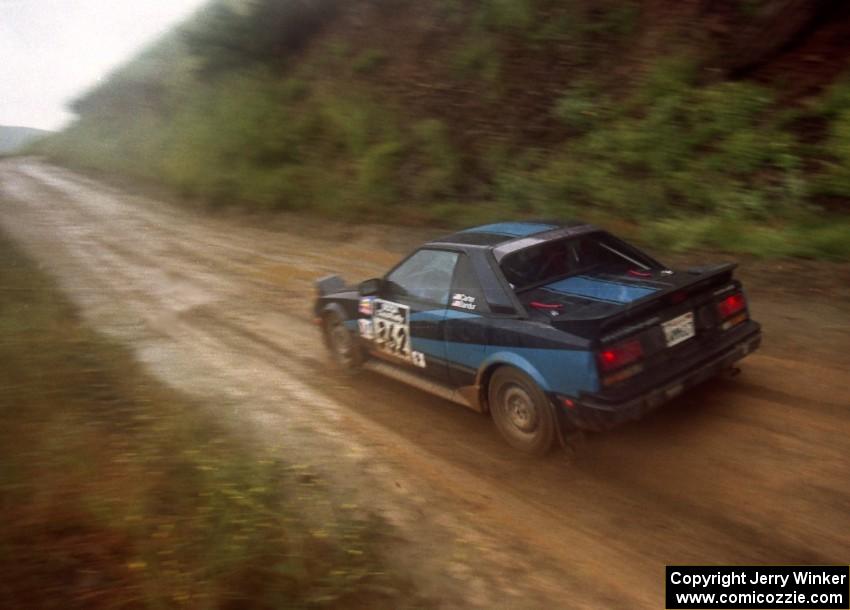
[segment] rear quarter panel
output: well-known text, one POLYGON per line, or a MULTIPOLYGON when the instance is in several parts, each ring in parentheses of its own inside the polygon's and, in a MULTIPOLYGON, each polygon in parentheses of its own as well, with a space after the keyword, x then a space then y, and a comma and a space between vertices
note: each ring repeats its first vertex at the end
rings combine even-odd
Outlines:
POLYGON ((478 371, 482 372, 497 364, 504 364, 516 367, 531 377, 545 391, 576 397, 580 392, 596 392, 600 386, 594 358, 589 341, 554 328, 547 324, 526 320, 495 320, 491 325, 490 338, 484 359, 478 371))

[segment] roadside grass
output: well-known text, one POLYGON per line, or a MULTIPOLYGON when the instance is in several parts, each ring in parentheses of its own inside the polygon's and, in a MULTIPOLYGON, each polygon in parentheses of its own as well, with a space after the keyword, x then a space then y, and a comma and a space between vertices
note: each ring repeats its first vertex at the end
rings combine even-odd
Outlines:
POLYGON ((90 331, 47 278, 0 234, 0 506, 0 608, 308 608, 341 607, 397 608, 412 600, 409 584, 381 561, 376 549, 386 534, 384 524, 332 494, 314 474, 259 447, 224 412, 215 412, 159 384, 137 365, 127 350, 90 331))
POLYGON ((797 258, 842 261, 850 260, 850 221, 834 221, 814 220, 784 225, 772 225, 730 218, 700 217, 694 218, 673 218, 651 222, 639 227, 632 235, 636 240, 659 251, 686 252, 690 250, 707 248, 716 251, 749 255, 758 258, 797 258))
POLYGON ((668 218, 634 220, 591 209, 584 211, 569 210, 566 214, 517 214, 508 206, 490 202, 482 202, 475 205, 456 203, 445 203, 433 206, 428 211, 427 224, 456 229, 503 220, 553 218, 574 218, 593 223, 645 247, 660 255, 685 253, 691 251, 737 254, 763 259, 797 258, 841 262, 850 260, 850 220, 813 218, 794 222, 782 222, 767 223, 732 217, 698 216, 672 216, 668 218))

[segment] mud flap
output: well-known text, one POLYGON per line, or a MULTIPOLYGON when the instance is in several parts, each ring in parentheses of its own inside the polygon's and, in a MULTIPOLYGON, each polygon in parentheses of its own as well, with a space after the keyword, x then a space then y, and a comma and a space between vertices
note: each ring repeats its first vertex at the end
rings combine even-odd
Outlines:
POLYGON ((343 279, 337 275, 330 275, 319 279, 314 283, 319 296, 324 296, 342 291, 345 289, 346 285, 343 279))
POLYGON ((571 455, 575 453, 576 448, 585 437, 584 431, 579 428, 570 425, 561 408, 556 401, 550 399, 550 404, 554 410, 556 422, 556 432, 559 444, 561 448, 571 455))

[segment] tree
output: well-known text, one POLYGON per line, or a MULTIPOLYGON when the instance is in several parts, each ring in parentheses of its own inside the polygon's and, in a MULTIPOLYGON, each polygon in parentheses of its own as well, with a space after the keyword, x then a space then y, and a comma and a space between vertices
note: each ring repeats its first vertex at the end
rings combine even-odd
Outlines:
POLYGON ((191 53, 201 59, 204 73, 216 73, 249 64, 279 65, 305 45, 313 35, 332 19, 339 11, 340 0, 251 0, 241 7, 219 0, 208 7, 193 25, 184 29, 184 36, 191 53))

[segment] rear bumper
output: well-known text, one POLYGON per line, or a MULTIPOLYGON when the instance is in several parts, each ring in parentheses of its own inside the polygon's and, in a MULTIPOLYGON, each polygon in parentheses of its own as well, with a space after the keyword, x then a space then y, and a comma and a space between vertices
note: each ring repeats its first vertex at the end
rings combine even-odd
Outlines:
POLYGON ((729 369, 738 361, 757 349, 761 343, 761 331, 759 325, 749 321, 742 330, 744 335, 737 333, 731 342, 724 342, 704 358, 697 361, 672 377, 662 381, 648 390, 626 400, 611 400, 599 395, 582 395, 572 408, 561 407, 559 411, 567 428, 595 431, 604 430, 626 422, 639 419, 689 389, 729 369))

